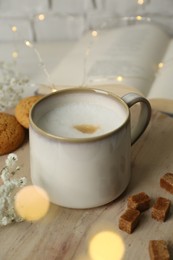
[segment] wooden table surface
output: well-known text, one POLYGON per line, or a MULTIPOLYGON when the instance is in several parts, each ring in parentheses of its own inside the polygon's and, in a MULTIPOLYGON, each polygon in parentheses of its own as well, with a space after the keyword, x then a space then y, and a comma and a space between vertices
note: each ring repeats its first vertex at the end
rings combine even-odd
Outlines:
MULTIPOLYGON (((151 121, 145 133, 132 148, 132 175, 130 184, 124 193, 116 200, 104 206, 93 209, 79 210, 63 208, 52 204, 46 216, 37 222, 26 222, 16 223, 0 228, 0 260, 60 260, 68 260, 72 259, 83 260, 93 259, 89 256, 89 249, 90 240, 94 234, 104 230, 110 230, 116 233, 123 239, 125 246, 125 252, 122 259, 128 260, 139 259, 137 260, 149 259, 148 248, 149 240, 158 239, 163 239, 167 241, 171 250, 172 258, 173 256, 173 204, 167 220, 163 223, 159 223, 151 218, 151 210, 144 212, 137 228, 132 234, 128 234, 118 229, 118 223, 120 215, 125 211, 127 203, 127 196, 143 191, 152 197, 152 204, 159 195, 168 198, 173 202, 173 196, 159 187, 159 178, 166 172, 173 172, 173 119, 154 110, 151 121)), ((21 168, 17 176, 26 176, 30 184, 29 149, 29 144, 27 139, 25 144, 15 152, 18 156, 21 168)), ((0 157, 0 166, 2 169, 6 155, 0 157)))

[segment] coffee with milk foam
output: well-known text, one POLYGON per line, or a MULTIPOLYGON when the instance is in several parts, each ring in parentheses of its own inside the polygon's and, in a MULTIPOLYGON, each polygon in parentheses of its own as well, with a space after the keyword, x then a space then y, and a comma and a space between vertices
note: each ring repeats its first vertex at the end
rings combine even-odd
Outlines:
POLYGON ((41 117, 37 123, 38 127, 51 134, 57 136, 61 137, 74 138, 86 138, 103 135, 116 129, 124 123, 124 118, 123 113, 116 113, 115 109, 111 109, 103 105, 99 104, 91 104, 83 103, 77 102, 79 103, 69 103, 53 109, 41 117))

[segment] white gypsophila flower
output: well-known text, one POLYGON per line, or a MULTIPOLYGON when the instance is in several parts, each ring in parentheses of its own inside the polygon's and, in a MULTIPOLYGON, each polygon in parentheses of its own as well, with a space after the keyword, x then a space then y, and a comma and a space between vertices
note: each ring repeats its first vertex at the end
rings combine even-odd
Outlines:
POLYGON ((24 177, 23 177, 19 179, 19 187, 22 187, 26 185, 27 181, 28 180, 24 177))
POLYGON ((6 198, 2 197, 0 199, 0 212, 4 207, 5 203, 5 199, 6 198))
POLYGON ((7 107, 8 108, 15 106, 17 103, 22 97, 23 91, 24 93, 24 88, 29 87, 32 85, 27 77, 17 72, 15 67, 14 64, 10 64, 5 62, 0 62, 0 111, 4 111, 7 107))
POLYGON ((5 161, 6 166, 10 168, 14 166, 18 160, 18 158, 16 154, 12 153, 10 153, 7 157, 7 159, 5 161))
POLYGON ((8 224, 9 223, 9 219, 7 217, 3 217, 1 221, 1 224, 4 226, 8 224))
MULTIPOLYGON (((1 174, 1 178, 4 184, 6 183, 6 180, 7 182, 10 176, 10 173, 8 172, 8 168, 6 167, 4 168, 3 169, 1 174)), ((0 185, 0 189, 1 191, 1 187, 0 185)), ((2 187, 3 187, 3 186, 2 185, 2 187)))
POLYGON ((5 226, 13 222, 20 222, 24 220, 16 214, 14 207, 14 200, 15 196, 14 192, 16 188, 24 187, 23 186, 27 184, 27 180, 25 177, 19 178, 18 179, 13 177, 18 170, 20 169, 19 166, 16 166, 16 161, 17 163, 18 158, 16 154, 12 153, 8 155, 6 160, 5 161, 5 165, 0 172, 0 177, 2 181, 2 185, 0 185, 0 226, 5 226))

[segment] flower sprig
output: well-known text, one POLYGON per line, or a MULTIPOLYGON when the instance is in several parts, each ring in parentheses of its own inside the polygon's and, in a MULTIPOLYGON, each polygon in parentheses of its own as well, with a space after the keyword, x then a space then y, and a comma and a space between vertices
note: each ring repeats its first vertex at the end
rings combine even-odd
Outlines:
POLYGON ((15 106, 22 96, 24 89, 24 87, 26 87, 30 86, 31 83, 30 83, 28 78, 23 75, 19 74, 14 68, 12 64, 4 62, 0 62, 0 111, 4 111, 6 108, 10 108, 14 106, 15 106))
POLYGON ((20 222, 24 220, 16 214, 14 206, 15 195, 14 192, 16 188, 18 188, 23 187, 26 183, 27 181, 25 177, 19 178, 18 179, 14 178, 14 175, 19 171, 20 167, 15 165, 17 164, 18 158, 16 154, 12 153, 8 155, 6 160, 5 161, 5 165, 0 172, 0 178, 2 183, 0 186, 0 226, 5 226, 13 222, 20 222))

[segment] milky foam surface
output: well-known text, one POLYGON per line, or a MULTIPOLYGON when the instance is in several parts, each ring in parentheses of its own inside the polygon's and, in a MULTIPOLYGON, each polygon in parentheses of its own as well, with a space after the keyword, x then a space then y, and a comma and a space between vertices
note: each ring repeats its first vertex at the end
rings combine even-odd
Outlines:
POLYGON ((59 107, 58 107, 48 112, 38 120, 37 124, 40 128, 49 133, 58 136, 72 138, 85 138, 103 135, 108 132, 112 131, 120 126, 124 122, 124 118, 120 113, 116 113, 115 108, 114 110, 101 105, 95 104, 72 103, 59 107), (83 125, 83 124, 96 126, 97 130, 93 133, 83 133, 73 127, 76 125, 83 125))

